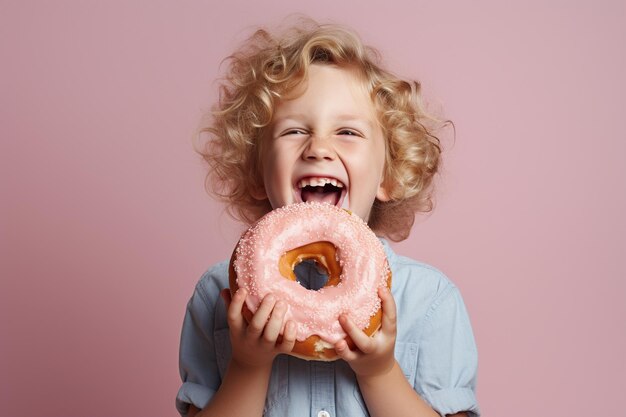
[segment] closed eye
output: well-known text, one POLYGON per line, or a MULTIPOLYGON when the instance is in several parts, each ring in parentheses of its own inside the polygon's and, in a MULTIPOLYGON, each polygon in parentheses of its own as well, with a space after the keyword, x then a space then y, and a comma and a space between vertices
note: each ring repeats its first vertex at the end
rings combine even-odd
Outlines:
POLYGON ((338 131, 337 134, 343 136, 354 136, 363 137, 363 135, 356 131, 351 129, 342 129, 338 131))
POLYGON ((303 129, 289 129, 282 133, 282 136, 291 135, 303 135, 307 134, 307 131, 303 129))

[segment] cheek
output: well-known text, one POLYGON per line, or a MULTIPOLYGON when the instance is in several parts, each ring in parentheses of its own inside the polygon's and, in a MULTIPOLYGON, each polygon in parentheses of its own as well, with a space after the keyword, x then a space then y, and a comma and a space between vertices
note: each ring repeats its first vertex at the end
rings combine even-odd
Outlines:
POLYGON ((263 182, 270 198, 280 191, 284 187, 288 186, 291 182, 292 163, 284 151, 282 153, 280 149, 276 149, 274 153, 269 155, 264 161, 263 182))
POLYGON ((369 175, 378 179, 382 179, 385 170, 386 160, 386 156, 384 147, 376 147, 372 152, 368 160, 368 164, 369 175))
POLYGON ((279 168, 281 164, 273 164, 273 166, 265 170, 263 177, 263 181, 266 189, 269 195, 273 194, 279 188, 281 175, 279 168))
POLYGON ((361 190, 368 195, 376 192, 377 191, 382 180, 382 164, 378 161, 372 158, 361 157, 363 158, 352 158, 348 174, 350 175, 352 184, 356 185, 357 189, 361 190))

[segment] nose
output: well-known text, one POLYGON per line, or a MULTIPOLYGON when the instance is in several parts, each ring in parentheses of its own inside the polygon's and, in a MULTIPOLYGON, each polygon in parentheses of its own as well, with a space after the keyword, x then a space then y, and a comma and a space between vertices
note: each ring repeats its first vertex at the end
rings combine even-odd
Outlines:
POLYGON ((314 135, 312 135, 302 155, 303 159, 311 161, 318 160, 330 160, 328 161, 335 160, 336 154, 331 142, 328 138, 319 137, 314 135))

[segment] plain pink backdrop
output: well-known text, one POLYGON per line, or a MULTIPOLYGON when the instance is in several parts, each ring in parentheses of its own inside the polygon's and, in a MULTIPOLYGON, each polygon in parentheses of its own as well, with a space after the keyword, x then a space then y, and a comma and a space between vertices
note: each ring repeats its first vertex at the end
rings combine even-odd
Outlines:
POLYGON ((321 20, 349 24, 382 52, 386 63, 399 74, 420 79, 431 103, 456 123, 456 143, 448 140, 435 213, 417 222, 410 239, 396 246, 397 251, 432 264, 446 272, 462 290, 471 316, 480 354, 478 397, 485 416, 562 416, 623 415, 626 271, 625 171, 626 7, 624 2, 435 2, 374 2, 323 0, 314 3, 286 1, 257 2, 139 1, 122 2, 2 0, 0 10, 0 416, 172 416, 179 382, 177 363, 179 331, 187 301, 199 276, 209 265, 230 255, 240 230, 203 191, 204 168, 191 146, 192 131, 214 98, 220 61, 258 24, 277 24, 289 13, 302 12, 321 20))

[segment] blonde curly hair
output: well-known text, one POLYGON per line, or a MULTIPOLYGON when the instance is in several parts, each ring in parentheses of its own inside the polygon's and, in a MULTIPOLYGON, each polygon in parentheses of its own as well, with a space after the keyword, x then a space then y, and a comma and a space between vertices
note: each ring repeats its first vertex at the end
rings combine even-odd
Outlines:
POLYGON ((219 99, 199 130, 198 137, 209 138, 197 148, 210 167, 206 182, 207 190, 227 203, 229 213, 235 218, 250 224, 272 209, 268 199, 260 200, 254 197, 255 191, 263 188, 260 157, 264 130, 271 122, 277 102, 307 78, 307 71, 311 64, 331 65, 354 69, 360 74, 377 110, 380 124, 386 139, 386 155, 383 184, 390 198, 389 202, 375 200, 368 223, 377 234, 395 241, 407 239, 416 213, 432 211, 432 182, 440 164, 440 141, 432 132, 446 123, 429 116, 425 111, 420 96, 420 83, 402 80, 379 66, 380 59, 377 51, 364 45, 355 33, 339 25, 321 25, 306 18, 283 33, 275 34, 263 29, 257 30, 240 49, 226 59, 228 70, 219 87, 219 99))

